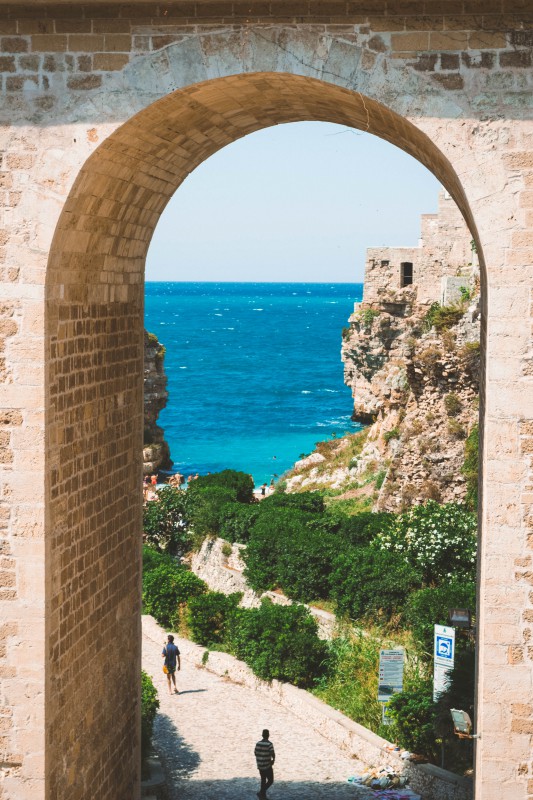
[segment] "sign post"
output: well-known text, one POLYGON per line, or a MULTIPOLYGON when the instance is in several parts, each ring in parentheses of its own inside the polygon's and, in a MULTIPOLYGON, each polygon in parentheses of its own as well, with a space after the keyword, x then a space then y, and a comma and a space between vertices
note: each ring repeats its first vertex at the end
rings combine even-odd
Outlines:
POLYGON ((434 668, 433 697, 434 703, 447 687, 449 680, 449 674, 453 668, 454 664, 455 648, 455 629, 451 627, 439 625, 434 625, 434 668))
POLYGON ((378 693, 378 701, 384 703, 388 703, 392 694, 403 691, 404 649, 380 650, 378 693))

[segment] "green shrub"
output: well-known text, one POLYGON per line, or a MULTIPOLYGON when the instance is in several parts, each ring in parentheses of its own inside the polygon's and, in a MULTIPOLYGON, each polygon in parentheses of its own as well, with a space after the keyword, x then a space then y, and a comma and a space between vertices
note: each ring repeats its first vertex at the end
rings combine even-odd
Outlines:
POLYGON ((221 509, 220 520, 220 536, 230 542, 247 543, 249 539, 251 530, 259 515, 260 511, 260 504, 254 504, 246 505, 237 502, 225 504, 221 509))
POLYGON ((444 404, 446 412, 451 417, 455 416, 460 413, 462 408, 462 404, 460 399, 458 395, 454 393, 448 393, 444 398, 444 404))
POLYGON ((477 381, 479 379, 480 357, 481 349, 479 340, 474 342, 468 342, 460 349, 459 353, 464 369, 469 376, 477 381))
POLYGON ((207 588, 205 583, 187 568, 168 563, 162 563, 143 575, 143 588, 142 597, 144 611, 154 616, 159 623, 166 627, 175 625, 179 606, 192 598, 205 592, 207 588))
POLYGON ((433 327, 440 333, 451 328, 457 324, 465 312, 465 306, 463 301, 446 306, 442 306, 438 303, 433 303, 425 318, 425 327, 427 331, 433 327))
POLYGON ((295 504, 283 505, 271 504, 266 511, 262 510, 252 530, 246 550, 243 554, 246 563, 245 576, 253 590, 264 591, 279 586, 291 598, 305 602, 328 596, 331 561, 336 548, 336 540, 329 532, 327 523, 323 526, 327 519, 326 515, 309 513, 300 509, 295 504))
POLYGON ((167 552, 171 554, 183 554, 189 549, 190 541, 188 530, 187 503, 187 493, 169 486, 157 490, 157 500, 152 500, 145 503, 143 511, 143 528, 145 541, 152 547, 162 552, 167 552))
POLYGON ((423 505, 415 506, 399 516, 389 530, 379 534, 375 544, 385 550, 403 555, 422 575, 424 582, 430 586, 453 578, 475 580, 475 570, 477 546, 477 521, 475 516, 462 505, 452 503, 441 505, 432 499, 423 505))
POLYGON ((451 608, 468 608, 474 611, 476 602, 476 584, 471 581, 458 581, 452 580, 441 587, 423 588, 411 594, 407 601, 405 609, 405 623, 411 630, 416 640, 420 642, 427 653, 433 653, 434 624, 448 625, 448 613, 451 608))
POLYGON ((356 546, 369 544, 379 533, 386 531, 390 528, 395 519, 395 515, 389 512, 377 512, 365 511, 349 516, 342 514, 338 514, 338 502, 334 507, 329 510, 329 516, 337 520, 337 526, 335 529, 338 538, 341 542, 356 546))
POLYGON ((452 418, 448 420, 447 428, 449 435, 456 439, 465 439, 467 435, 465 428, 457 420, 452 418))
POLYGON ((233 551, 233 549, 232 544, 227 541, 224 541, 221 550, 223 556, 228 557, 232 555, 233 551))
POLYGON ((387 469, 383 469, 378 472, 376 476, 375 483, 376 489, 380 490, 381 489, 386 478, 387 473, 387 469))
MULTIPOLYGON (((285 547, 288 540, 308 530, 308 523, 313 520, 313 515, 303 512, 296 507, 286 507, 282 505, 271 504, 266 510, 262 510, 252 530, 246 550, 243 554, 246 565, 244 574, 251 587, 256 591, 260 592, 274 588, 279 582, 279 574, 278 567, 280 555, 285 547)), ((261 506, 265 505, 272 497, 262 502, 261 506)))
POLYGON ((234 502, 236 497, 235 489, 219 486, 205 486, 197 485, 200 479, 196 479, 194 487, 189 488, 190 498, 190 518, 196 547, 206 535, 219 535, 223 522, 223 510, 225 506, 234 502))
POLYGON ((400 438, 400 432, 398 427, 395 427, 389 431, 386 431, 383 436, 385 442, 387 443, 393 439, 397 439, 400 438))
POLYGON ((154 720, 159 706, 158 693, 150 677, 146 672, 142 671, 141 674, 141 758, 144 763, 150 754, 154 720))
POLYGON ((227 469, 220 472, 199 477, 194 483, 195 488, 221 487, 232 491, 236 500, 241 503, 250 503, 254 501, 254 485, 252 477, 248 474, 235 470, 227 469))
POLYGON ((146 573, 162 564, 167 564, 176 565, 176 561, 174 557, 166 553, 161 552, 148 545, 144 544, 142 549, 143 565, 143 574, 146 573))
POLYGON ((193 640, 199 644, 208 647, 223 643, 226 635, 226 626, 229 616, 233 614, 242 596, 242 593, 235 593, 228 596, 218 592, 206 592, 208 593, 192 598, 188 601, 187 616, 187 626, 193 640))
POLYGON ((376 309, 367 308, 359 311, 356 317, 356 322, 358 322, 365 331, 369 331, 372 326, 374 319, 380 315, 380 311, 376 309))
POLYGON ((389 730, 391 736, 402 747, 410 751, 426 757, 431 761, 435 762, 440 753, 440 747, 437 743, 435 731, 437 716, 436 706, 433 701, 433 693, 432 680, 427 679, 409 690, 392 695, 388 706, 393 723, 389 730))
POLYGON ((297 531, 292 531, 291 535, 285 536, 278 554, 276 569, 276 581, 286 595, 295 600, 303 602, 308 602, 318 599, 327 599, 330 591, 330 576, 333 559, 337 550, 337 538, 319 529, 314 529, 310 524, 297 531))
POLYGON ((291 494, 289 493, 276 493, 271 495, 261 502, 260 507, 260 512, 262 516, 269 513, 272 509, 285 508, 295 509, 314 514, 322 514, 325 510, 325 504, 323 495, 318 492, 312 492, 308 491, 291 494))
POLYGON ((479 452, 479 429, 476 424, 472 429, 465 442, 465 455, 463 464, 461 471, 466 480, 467 492, 465 503, 467 507, 470 511, 477 511, 478 501, 478 474, 479 452))
POLYGON ((275 679, 289 682, 302 687, 308 687, 324 672, 327 647, 317 636, 317 623, 306 608, 300 605, 280 606, 264 599, 258 609, 237 609, 230 621, 229 641, 234 654, 247 663, 258 677, 269 681, 275 679))
POLYGON ((421 578, 420 574, 401 554, 368 546, 360 546, 351 548, 339 554, 334 561, 331 579, 332 590, 331 594, 336 603, 338 613, 345 614, 354 619, 371 619, 377 621, 387 620, 401 612, 407 596, 415 587, 420 586, 421 578))

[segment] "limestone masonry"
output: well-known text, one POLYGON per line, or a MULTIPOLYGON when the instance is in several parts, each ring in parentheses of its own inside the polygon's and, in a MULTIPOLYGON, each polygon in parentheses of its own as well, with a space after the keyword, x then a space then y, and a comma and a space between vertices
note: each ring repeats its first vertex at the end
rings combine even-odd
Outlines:
POLYGON ((104 2, 0 2, 0 371, 0 467, 1 577, 0 701, 1 795, 8 800, 139 800, 140 543, 143 424, 143 301, 145 257, 155 226, 167 202, 190 172, 218 149, 254 131, 285 122, 325 120, 373 133, 406 151, 431 170, 457 204, 479 255, 481 290, 481 350, 480 411, 482 438, 476 740, 476 800, 525 800, 533 797, 533 557, 533 350, 532 346, 533 182, 532 70, 533 11, 528 0, 204 0, 111 4, 104 2))
POLYGON ((434 214, 423 214, 421 220, 421 234, 418 247, 371 247, 367 249, 365 268, 363 302, 368 303, 382 300, 396 290, 416 285, 416 299, 418 303, 442 302, 443 305, 460 298, 457 288, 462 285, 468 285, 469 280, 478 270, 477 254, 473 250, 473 239, 453 199, 446 192, 440 192, 439 197, 438 213, 434 214))

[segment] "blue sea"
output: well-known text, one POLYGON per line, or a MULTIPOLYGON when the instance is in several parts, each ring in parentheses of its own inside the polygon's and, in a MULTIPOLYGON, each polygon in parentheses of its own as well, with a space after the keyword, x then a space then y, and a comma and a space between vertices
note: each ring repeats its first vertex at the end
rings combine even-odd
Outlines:
POLYGON ((165 369, 168 376, 169 402, 158 418, 170 447, 175 470, 185 474, 215 472, 229 467, 252 474, 256 485, 280 476, 304 453, 312 452, 317 441, 359 430, 361 426, 350 421, 352 406, 351 391, 343 384, 343 365, 340 357, 342 330, 353 310, 353 303, 362 299, 362 284, 243 283, 190 283, 150 282, 146 283, 145 324, 166 348, 165 369))

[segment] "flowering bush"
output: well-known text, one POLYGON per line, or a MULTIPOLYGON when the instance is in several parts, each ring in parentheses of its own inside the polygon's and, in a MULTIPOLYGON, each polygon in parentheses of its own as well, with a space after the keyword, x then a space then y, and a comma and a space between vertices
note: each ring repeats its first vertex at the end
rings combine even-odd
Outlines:
POLYGON ((416 506, 398 516, 391 528, 379 534, 374 543, 382 549, 404 554, 407 561, 422 572, 423 579, 426 584, 434 585, 451 578, 462 578, 475 579, 475 569, 477 546, 477 525, 476 516, 461 505, 450 503, 442 506, 432 499, 423 505, 416 506))

